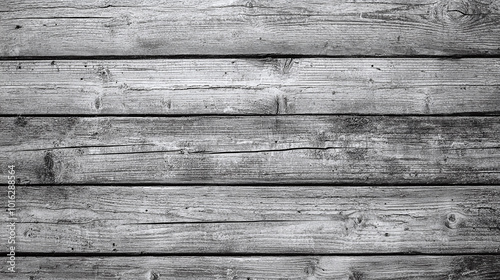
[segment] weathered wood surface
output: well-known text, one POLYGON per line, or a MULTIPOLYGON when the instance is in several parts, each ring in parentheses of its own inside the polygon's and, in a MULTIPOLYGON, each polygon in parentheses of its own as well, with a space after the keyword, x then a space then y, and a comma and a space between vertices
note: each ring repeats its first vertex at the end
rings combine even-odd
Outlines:
POLYGON ((15 164, 20 183, 43 184, 62 183, 95 184, 118 183, 199 183, 300 182, 338 184, 500 184, 500 117, 398 117, 376 116, 279 116, 205 117, 142 118, 130 117, 12 117, 0 119, 0 151, 2 170, 7 170, 7 165, 15 164))
POLYGON ((373 279, 379 280, 408 279, 473 279, 496 280, 500 274, 500 258, 493 256, 477 255, 479 256, 369 256, 339 257, 321 256, 287 257, 131 257, 99 257, 91 258, 87 257, 47 258, 25 257, 19 258, 19 273, 11 273, 0 271, 2 279, 22 280, 29 279, 60 280, 73 279, 114 279, 129 280, 145 279, 149 280, 172 279, 240 279, 244 280, 265 279, 315 279, 319 280, 334 279, 356 280, 373 279))
POLYGON ((313 254, 412 253, 500 253, 500 186, 459 186, 447 187, 425 186, 403 187, 359 187, 355 186, 317 187, 287 186, 282 187, 228 186, 137 187, 127 186, 21 186, 17 193, 17 252, 100 253, 189 253, 226 254, 230 253, 257 254, 298 253, 313 254))
POLYGON ((295 1, 282 0, 276 1, 252 0, 191 1, 183 0, 167 1, 129 1, 117 0, 84 2, 47 0, 41 1, 3 0, 0 9, 0 56, 71 56, 122 55, 225 55, 246 54, 357 55, 496 55, 500 54, 500 6, 496 0, 425 0, 347 1, 343 0, 295 1))
MULTIPOLYGON (((16 196, 17 274, 7 273, 4 265, 0 272, 1 279, 331 279, 497 279, 500 272, 500 1, 494 0, 290 1, 286 0, 154 1, 109 0, 85 2, 4 0, 0 6, 0 168, 4 174, 8 165, 15 165, 18 186, 16 196)), ((0 229, 9 222, 6 215, 0 215, 0 229)), ((6 235, 0 235, 0 244, 7 244, 6 235)))
POLYGON ((159 114, 164 115, 225 114, 407 114, 500 113, 500 59, 456 59, 450 60, 428 59, 192 59, 169 59, 165 60, 114 60, 0 61, 0 114, 116 114, 159 114))

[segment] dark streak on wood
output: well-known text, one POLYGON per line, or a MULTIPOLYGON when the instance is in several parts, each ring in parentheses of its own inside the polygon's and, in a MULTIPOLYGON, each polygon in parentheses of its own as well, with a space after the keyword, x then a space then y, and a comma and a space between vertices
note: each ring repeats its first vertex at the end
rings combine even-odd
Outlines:
POLYGON ((40 180, 45 183, 54 183, 55 181, 54 168, 54 164, 53 155, 51 152, 47 152, 44 157, 44 166, 40 175, 40 180))

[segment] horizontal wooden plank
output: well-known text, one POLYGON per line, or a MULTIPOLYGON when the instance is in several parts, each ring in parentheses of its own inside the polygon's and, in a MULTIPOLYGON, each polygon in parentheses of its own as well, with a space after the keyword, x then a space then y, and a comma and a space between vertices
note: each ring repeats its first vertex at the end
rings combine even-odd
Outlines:
POLYGON ((3 279, 45 279, 49 280, 76 279, 119 279, 124 280, 149 279, 153 280, 166 279, 314 279, 322 280, 331 279, 347 279, 352 280, 375 279, 383 280, 392 279, 497 279, 500 272, 500 259, 496 256, 378 256, 332 257, 328 256, 318 257, 313 256, 297 257, 105 257, 97 258, 83 257, 47 258, 25 257, 18 258, 17 273, 7 273, 4 265, 0 274, 3 279))
MULTIPOLYGON (((17 206, 16 245, 18 252, 99 253, 219 253, 288 254, 292 253, 321 254, 406 253, 410 252, 433 253, 500 253, 500 186, 461 186, 445 187, 425 186, 403 187, 360 187, 356 186, 318 187, 287 186, 281 187, 229 186, 136 187, 124 186, 18 186, 16 197, 17 206)), ((3 215, 0 220, 4 225, 10 219, 3 215)), ((7 245, 7 235, 2 235, 2 241, 7 245)))
POLYGON ((280 0, 274 1, 250 0, 190 1, 183 0, 138 2, 118 0, 83 2, 46 0, 42 1, 4 0, 0 9, 3 18, 0 24, 0 55, 8 57, 15 56, 84 56, 107 55, 197 55, 275 54, 336 55, 500 55, 500 9, 497 0, 474 1, 434 0, 418 0, 352 1, 340 0, 294 1, 280 0))
POLYGON ((116 114, 154 114, 169 115, 214 114, 407 114, 500 113, 500 59, 458 59, 450 60, 428 59, 192 59, 168 59, 168 60, 6 61, 0 61, 0 113, 5 114, 78 114, 83 115, 116 114))
POLYGON ((70 183, 86 184, 123 183, 203 183, 300 182, 338 184, 500 184, 500 117, 400 117, 366 116, 247 116, 243 117, 176 117, 172 118, 152 117, 145 118, 117 117, 63 117, 59 118, 19 117, 0 118, 0 161, 3 172, 12 164, 16 166, 19 182, 35 184, 70 183))

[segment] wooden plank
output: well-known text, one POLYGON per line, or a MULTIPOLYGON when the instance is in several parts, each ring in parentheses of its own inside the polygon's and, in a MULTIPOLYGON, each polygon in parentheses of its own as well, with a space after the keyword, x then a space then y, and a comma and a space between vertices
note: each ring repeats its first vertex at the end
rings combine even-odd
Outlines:
POLYGON ((74 279, 119 279, 124 280, 149 279, 153 280, 166 279, 307 279, 347 279, 352 280, 375 279, 383 280, 392 279, 497 279, 500 272, 500 257, 480 255, 478 256, 323 256, 285 257, 128 257, 77 257, 51 258, 21 257, 18 262, 19 267, 17 273, 7 273, 3 267, 0 273, 3 279, 44 279, 51 280, 74 279))
POLYGON ((7 165, 15 165, 20 183, 42 184, 63 183, 91 184, 120 183, 242 183, 255 182, 353 184, 500 184, 500 117, 395 117, 373 116, 248 116, 243 117, 178 117, 172 118, 92 117, 18 117, 0 118, 0 159, 2 170, 7 170, 7 165))
POLYGON ((178 0, 165 2, 157 0, 145 2, 116 0, 84 2, 46 0, 42 1, 4 0, 0 9, 2 20, 0 24, 0 56, 84 56, 107 55, 208 55, 266 54, 339 55, 500 55, 500 9, 497 0, 474 1, 428 0, 347 1, 343 0, 294 1, 280 0, 275 1, 241 0, 197 1, 178 0))
MULTIPOLYGON (((354 186, 320 187, 286 186, 281 187, 227 186, 134 187, 130 186, 19 186, 16 195, 17 206, 16 251, 21 252, 42 253, 46 252, 69 253, 152 253, 187 254, 191 253, 220 254, 236 253, 255 254, 308 254, 419 253, 500 253, 500 186, 461 186, 445 187, 425 186, 403 187, 362 187, 354 186)), ((3 215, 0 221, 5 224, 9 220, 3 215)))
POLYGON ((0 61, 0 113, 5 114, 86 114, 90 115, 109 114, 159 114, 163 115, 216 114, 407 114, 500 113, 500 59, 462 59, 450 60, 428 59, 169 59, 164 60, 10 61, 0 61))

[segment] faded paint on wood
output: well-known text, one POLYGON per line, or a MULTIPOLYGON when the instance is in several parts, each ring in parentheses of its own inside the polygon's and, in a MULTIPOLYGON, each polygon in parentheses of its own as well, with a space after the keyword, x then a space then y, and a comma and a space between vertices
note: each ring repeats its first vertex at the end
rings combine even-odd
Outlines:
POLYGON ((269 257, 116 257, 70 257, 58 258, 50 257, 46 258, 26 257, 19 258, 19 272, 7 274, 4 270, 0 271, 0 275, 12 280, 29 279, 63 280, 70 279, 113 279, 130 280, 145 279, 149 280, 172 279, 290 279, 315 279, 319 280, 336 279, 362 280, 367 279, 385 280, 391 279, 473 279, 496 280, 500 274, 500 259, 496 256, 476 255, 474 256, 338 256, 269 257))
POLYGON ((137 55, 236 55, 274 54, 327 55, 384 55, 500 55, 500 6, 496 0, 477 1, 473 0, 428 0, 347 1, 343 0, 295 1, 236 0, 202 1, 175 0, 166 2, 157 0, 145 2, 116 0, 83 2, 46 0, 42 1, 4 0, 0 9, 2 20, 0 24, 0 56, 60 56, 137 55))
POLYGON ((450 60, 428 59, 199 59, 169 59, 165 60, 110 60, 0 61, 0 113, 5 114, 85 114, 89 115, 110 114, 122 115, 131 114, 191 115, 197 114, 428 114, 480 113, 485 114, 500 114, 500 59, 464 59, 450 60))
POLYGON ((267 117, 251 116, 245 117, 180 117, 170 118, 94 117, 45 118, 39 117, 0 118, 0 146, 2 166, 13 164, 17 166, 18 178, 22 184, 76 183, 80 184, 133 183, 201 183, 298 182, 340 184, 500 184, 500 117, 395 117, 373 116, 279 116, 267 117))
MULTIPOLYGON (((496 186, 472 186, 358 187, 354 186, 318 187, 286 186, 282 187, 222 186, 141 187, 123 186, 23 186, 18 189, 17 252, 100 253, 189 253, 226 254, 230 253, 255 254, 299 253, 312 254, 410 253, 500 253, 500 233, 498 212, 500 208, 500 189, 496 186)), ((1 217, 3 223, 6 217, 1 217)))

